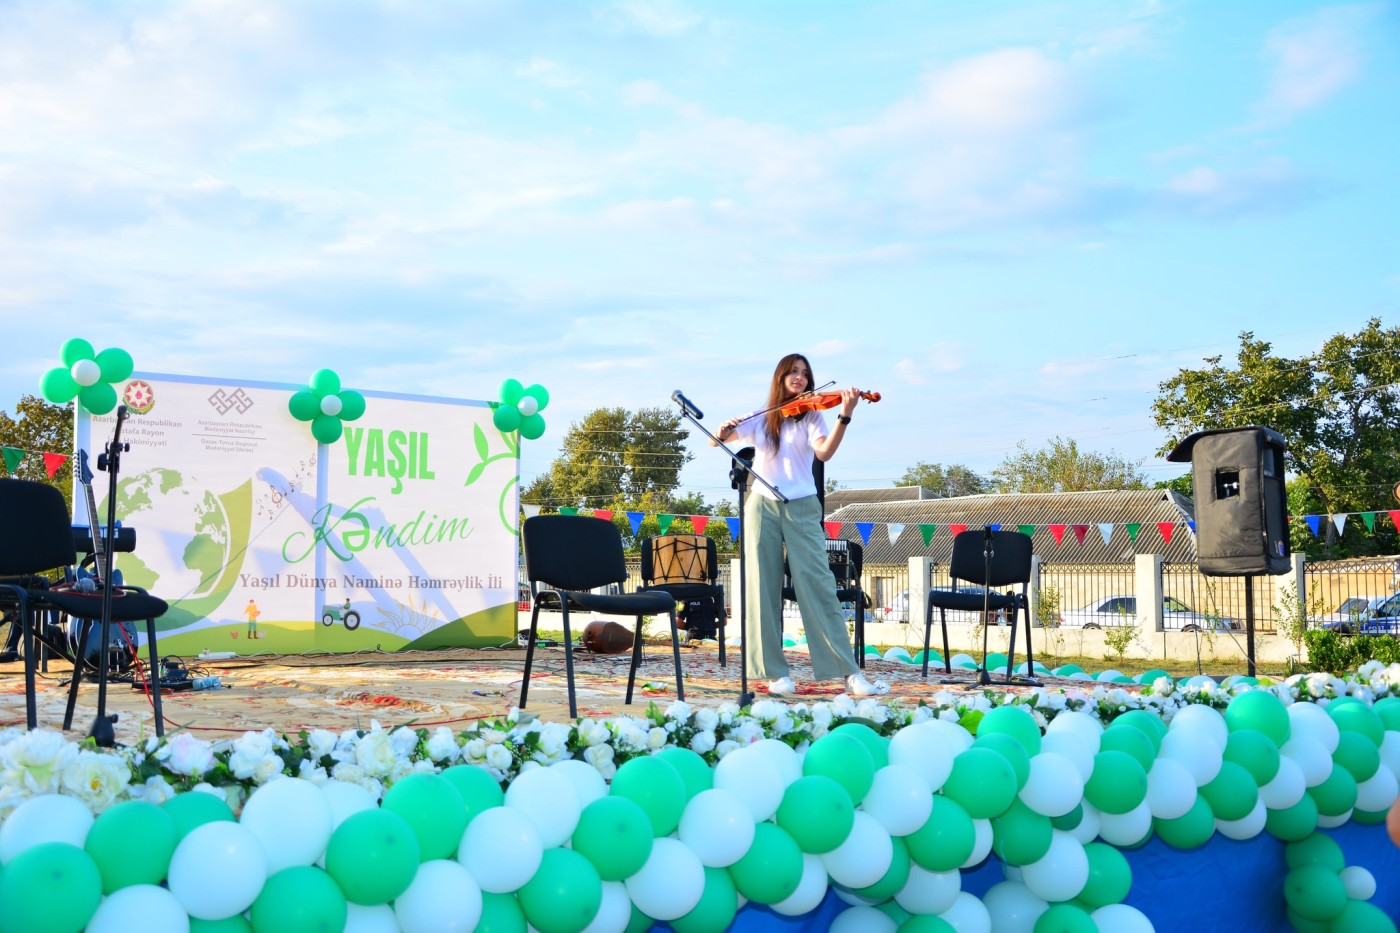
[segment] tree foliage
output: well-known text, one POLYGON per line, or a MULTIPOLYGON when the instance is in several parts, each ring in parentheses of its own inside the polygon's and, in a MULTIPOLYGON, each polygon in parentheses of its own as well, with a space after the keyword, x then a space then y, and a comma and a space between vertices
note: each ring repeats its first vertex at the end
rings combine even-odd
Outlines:
POLYGON ((55 405, 35 396, 25 394, 15 407, 15 417, 0 409, 0 446, 20 449, 27 452, 14 475, 18 478, 43 482, 54 486, 62 492, 71 509, 73 460, 68 460, 57 470, 52 478, 48 476, 41 454, 45 452, 72 455, 74 449, 73 404, 55 405))
POLYGON ((1018 445, 1016 453, 1010 455, 993 471, 992 478, 995 489, 1000 492, 1034 493, 1147 488, 1146 478, 1140 471, 1141 461, 1129 461, 1110 453, 1106 455, 1079 450, 1076 440, 1057 437, 1047 442, 1047 446, 1032 451, 1023 440, 1018 445))
POLYGON ((907 486, 921 486, 938 496, 951 497, 980 494, 989 491, 990 485, 987 479, 966 466, 955 464, 945 467, 937 463, 929 464, 921 461, 906 469, 903 475, 894 485, 898 487, 907 486))
MULTIPOLYGON (((1290 510, 1310 514, 1370 513, 1392 507, 1391 492, 1400 474, 1400 327, 1385 327, 1374 317, 1358 333, 1333 335, 1317 352, 1293 359, 1275 355, 1271 344, 1243 331, 1234 365, 1224 364, 1219 356, 1206 358, 1202 369, 1185 370, 1160 385, 1160 394, 1152 409, 1156 423, 1167 431, 1164 453, 1193 431, 1261 425, 1282 433, 1288 445, 1288 469, 1295 477, 1289 484, 1290 510)), ((1394 530, 1377 522, 1375 535, 1364 527, 1339 542, 1332 522, 1327 522, 1325 545, 1336 556, 1392 550, 1397 544, 1394 530)), ((1294 522, 1293 541, 1296 550, 1317 552, 1318 544, 1303 522, 1294 522)))

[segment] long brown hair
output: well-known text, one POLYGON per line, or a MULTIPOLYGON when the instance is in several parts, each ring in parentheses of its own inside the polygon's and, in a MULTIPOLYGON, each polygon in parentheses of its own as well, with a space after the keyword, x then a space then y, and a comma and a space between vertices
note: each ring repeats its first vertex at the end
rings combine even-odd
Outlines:
POLYGON ((785 416, 777 408, 789 399, 784 384, 785 378, 792 370, 798 362, 805 364, 808 372, 808 392, 815 384, 811 364, 805 356, 799 353, 792 353, 785 356, 778 362, 771 381, 768 402, 769 411, 765 418, 765 434, 770 448, 776 452, 781 425, 785 416))

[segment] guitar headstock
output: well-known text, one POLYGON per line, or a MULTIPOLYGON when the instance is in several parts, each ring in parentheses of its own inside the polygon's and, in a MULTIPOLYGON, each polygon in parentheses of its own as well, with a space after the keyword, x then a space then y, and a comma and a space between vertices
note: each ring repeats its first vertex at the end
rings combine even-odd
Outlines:
POLYGON ((79 449, 78 453, 79 463, 79 482, 86 486, 90 485, 94 476, 90 468, 88 458, 87 450, 79 449))

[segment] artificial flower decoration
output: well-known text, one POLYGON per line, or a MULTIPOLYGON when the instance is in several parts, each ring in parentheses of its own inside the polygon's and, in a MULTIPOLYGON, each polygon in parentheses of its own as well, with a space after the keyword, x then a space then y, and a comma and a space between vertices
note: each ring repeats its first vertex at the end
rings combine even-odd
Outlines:
POLYGON ((356 420, 364 413, 366 405, 364 397, 356 391, 341 388, 341 380, 337 373, 328 369, 320 369, 311 376, 308 388, 296 392, 289 400, 289 412, 299 420, 312 422, 312 434, 318 442, 328 444, 334 443, 342 436, 343 422, 356 420))
POLYGON ((522 437, 533 440, 539 438, 545 430, 545 421, 539 413, 547 406, 549 399, 548 391, 538 383, 525 388, 517 379, 510 378, 503 382, 501 388, 501 400, 493 413, 493 423, 498 430, 507 433, 518 430, 522 437))
POLYGON ((63 344, 60 351, 62 365, 47 371, 41 380, 41 391, 44 398, 52 404, 65 404, 76 397, 80 405, 93 415, 101 415, 109 412, 117 405, 117 394, 113 384, 130 377, 134 367, 131 355, 121 348, 109 348, 97 353, 90 342, 81 338, 71 338, 63 344))

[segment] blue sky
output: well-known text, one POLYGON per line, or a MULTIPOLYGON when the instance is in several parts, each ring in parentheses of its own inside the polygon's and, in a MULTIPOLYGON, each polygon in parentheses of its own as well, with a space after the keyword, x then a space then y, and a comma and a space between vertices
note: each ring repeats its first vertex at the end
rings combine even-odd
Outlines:
MULTIPOLYGON (((810 355, 817 378, 882 392, 884 401, 863 407, 828 475, 847 486, 888 485, 919 460, 990 471, 1022 441, 1035 448, 1056 435, 1137 461, 1152 480, 1182 473, 1154 456, 1164 439, 1149 417, 1159 383, 1217 353, 1232 357, 1243 329, 1296 356, 1377 316, 1393 326, 1400 306, 1400 10, 1395 2, 1091 0, 840 2, 383 2, 247 0, 70 3, 0 2, 0 308, 10 353, 0 374, 0 408, 12 411, 72 335, 129 350, 142 371, 295 382, 330 366, 353 388, 491 400, 506 376, 549 388, 548 432, 522 454, 524 481, 547 469, 569 425, 597 406, 665 406, 679 387, 705 411, 708 427, 760 404, 775 360, 793 349, 810 355)), ((691 439, 697 458, 682 474, 684 490, 727 498, 727 462, 691 439)))

